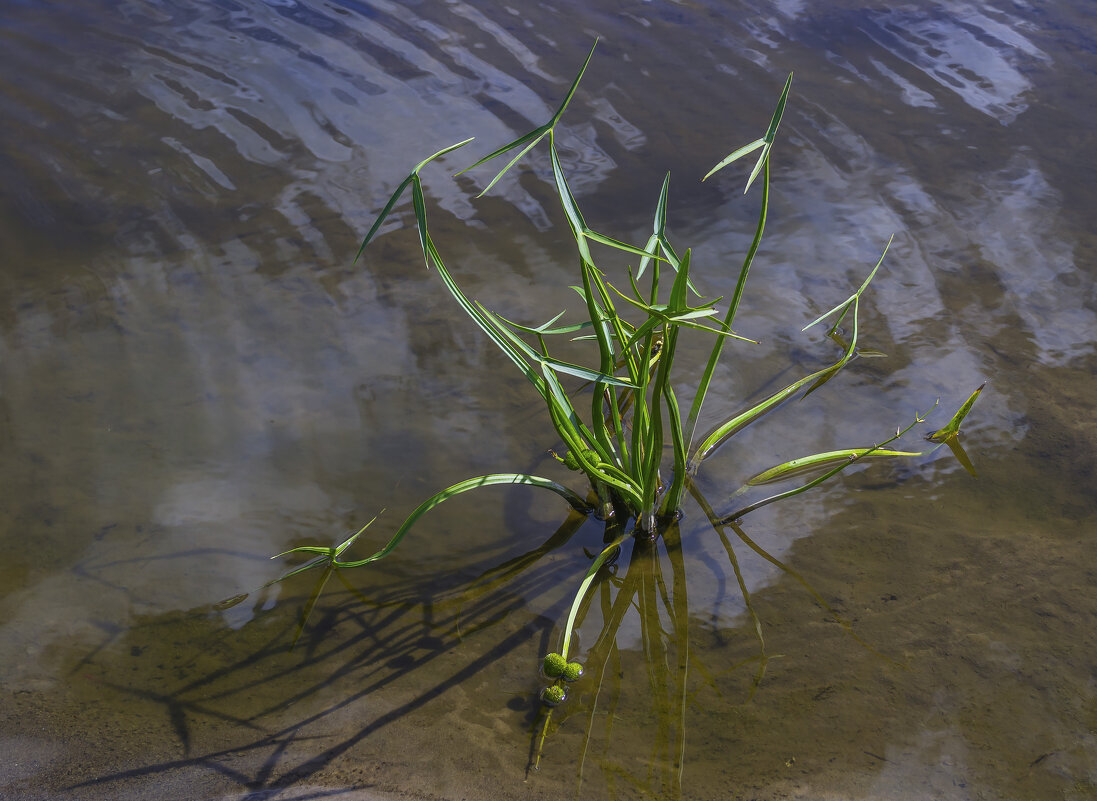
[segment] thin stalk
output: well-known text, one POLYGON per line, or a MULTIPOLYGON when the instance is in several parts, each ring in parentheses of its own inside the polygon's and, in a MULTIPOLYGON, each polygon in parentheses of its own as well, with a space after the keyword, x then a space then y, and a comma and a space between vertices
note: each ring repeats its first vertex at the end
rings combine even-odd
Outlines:
POLYGON ((642 531, 649 536, 656 531, 655 508, 663 441, 663 406, 658 401, 662 387, 668 380, 667 359, 661 359, 652 390, 651 423, 645 446, 647 450, 644 465, 642 504, 639 511, 637 523, 642 531))
POLYGON ((689 649, 689 620, 688 585, 683 555, 681 548, 680 531, 677 526, 671 526, 664 534, 663 540, 671 566, 673 579, 673 609, 668 609, 675 624, 675 630, 677 665, 676 678, 677 682, 679 742, 676 758, 676 775, 678 787, 680 792, 685 757, 687 688, 690 658, 689 649))
MULTIPOLYGON (((652 405, 659 411, 665 403, 672 432, 672 440, 674 448, 675 474, 671 489, 667 494, 661 513, 665 515, 677 511, 686 475, 686 459, 684 435, 681 426, 681 418, 676 398, 670 385, 669 376, 675 354, 679 326, 669 323, 664 330, 664 341, 652 396, 652 405)), ((692 251, 687 250, 683 257, 670 293, 668 310, 676 312, 685 307, 692 251)), ((662 442, 661 419, 658 445, 661 454, 662 442)), ((647 529, 647 533, 652 533, 655 524, 651 519, 652 529, 647 529)), ((654 517, 654 505, 650 511, 654 517)), ((650 522, 645 516, 644 523, 650 522)))
POLYGON ((574 598, 565 627, 560 653, 566 661, 569 657, 570 644, 578 612, 583 599, 586 594, 598 571, 611 555, 630 535, 626 533, 622 533, 604 548, 591 564, 586 573, 574 598))
MULTIPOLYGON (((770 182, 770 168, 768 157, 764 164, 761 205, 754 238, 744 260, 729 307, 722 323, 722 331, 730 332, 745 289, 746 280, 763 236, 768 211, 770 182)), ((700 412, 725 343, 725 337, 717 337, 693 401, 685 427, 687 446, 687 450, 692 447, 693 438, 700 412)))
MULTIPOLYGON (((602 304, 608 315, 608 322, 612 325, 614 338, 620 347, 622 354, 621 360, 628 370, 630 381, 636 385, 644 371, 635 356, 633 348, 628 345, 631 336, 626 329, 627 323, 620 318, 613 304, 611 295, 599 271, 593 265, 589 271, 589 276, 598 292, 602 304)), ((632 461, 624 434, 624 424, 615 388, 610 386, 607 393, 611 408, 611 418, 614 425, 614 431, 621 453, 622 464, 626 472, 633 473, 631 466, 632 461)))
MULTIPOLYGON (((588 312, 591 320, 595 323, 594 330, 599 349, 600 359, 600 371, 604 373, 612 373, 615 360, 604 312, 598 305, 592 290, 590 272, 595 268, 585 260, 581 260, 581 271, 588 312)), ((616 453, 606 430, 604 409, 605 397, 605 385, 596 381, 592 399, 592 415, 591 424, 598 442, 607 453, 616 453)))
POLYGON ((662 517, 667 518, 677 512, 681 504, 681 498, 688 475, 687 468, 686 450, 687 446, 682 427, 679 406, 674 391, 668 382, 663 389, 663 395, 668 411, 668 416, 671 426, 671 435, 674 460, 674 478, 670 490, 666 493, 660 513, 662 517))

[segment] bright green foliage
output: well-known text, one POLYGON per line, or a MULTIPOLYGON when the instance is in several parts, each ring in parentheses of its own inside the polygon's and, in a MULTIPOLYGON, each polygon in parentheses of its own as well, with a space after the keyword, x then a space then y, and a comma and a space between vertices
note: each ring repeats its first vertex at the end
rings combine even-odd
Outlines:
POLYGON ((567 692, 565 687, 555 684, 543 688, 541 695, 541 699, 543 703, 549 706, 556 706, 565 700, 567 696, 567 692))
MULTIPOLYGON (((557 325, 563 311, 539 326, 519 324, 466 297, 447 268, 429 232, 420 173, 430 162, 467 144, 469 139, 445 148, 419 163, 397 188, 364 239, 359 257, 409 185, 422 253, 455 301, 533 386, 566 450, 563 465, 586 476, 598 504, 594 507, 571 490, 550 479, 524 474, 493 474, 460 482, 432 496, 415 509, 383 548, 362 559, 346 562, 339 557, 365 531, 365 527, 334 548, 296 548, 318 557, 287 576, 315 567, 339 568, 365 565, 389 554, 422 515, 455 495, 492 484, 524 484, 552 490, 584 514, 596 510, 616 527, 582 579, 565 624, 560 652, 547 655, 542 666, 546 676, 577 680, 583 666, 566 661, 579 610, 594 578, 632 532, 654 537, 678 515, 684 493, 703 460, 730 437, 792 397, 818 389, 857 356, 859 302, 883 262, 883 256, 856 291, 806 327, 835 316, 829 332, 835 338, 841 323, 849 333, 841 356, 835 363, 797 380, 715 426, 695 447, 694 438, 702 407, 725 346, 730 339, 753 342, 732 330, 750 270, 764 233, 770 197, 770 158, 791 87, 792 76, 785 82, 765 135, 722 159, 705 178, 747 154, 761 150, 746 183, 747 191, 760 175, 761 195, 756 230, 739 270, 735 288, 722 315, 716 306, 725 299, 702 297, 693 280, 694 252, 675 250, 667 235, 669 174, 656 201, 652 233, 642 248, 596 232, 588 225, 571 190, 556 145, 557 124, 574 96, 594 48, 550 121, 477 161, 470 169, 521 148, 487 185, 484 193, 539 143, 546 141, 556 192, 576 247, 579 283, 575 286, 587 318, 578 324, 557 325), (690 368, 685 372, 696 388, 688 415, 682 416, 672 378, 680 334, 710 336, 711 352, 703 369, 690 368), (562 336, 589 341, 596 347, 596 363, 586 367, 550 356, 549 340, 562 336), (610 255, 638 257, 636 270, 615 268, 616 279, 598 265, 590 243, 602 245, 610 255), (592 385, 586 410, 573 400, 579 390, 565 387, 563 375, 578 378, 592 385), (663 463, 669 443, 672 462, 663 463)), ((732 520, 762 506, 803 492, 868 457, 912 457, 924 454, 883 449, 925 418, 916 414, 915 421, 881 443, 811 455, 779 464, 750 480, 752 485, 785 479, 819 467, 826 472, 806 484, 739 509, 723 519, 732 520)), ((957 447, 956 434, 978 391, 933 439, 957 447)), ((566 693, 555 684, 543 690, 542 699, 551 705, 561 702, 566 693)))
POLYGON ((946 443, 955 440, 959 432, 961 423, 970 410, 979 395, 985 387, 985 382, 973 392, 946 426, 926 436, 927 440, 938 443, 946 443))
POLYGON ((550 653, 544 657, 542 667, 543 673, 550 678, 556 678, 564 674, 568 665, 566 659, 558 653, 550 653))
POLYGON ((562 673, 562 678, 568 682, 573 682, 579 679, 583 673, 583 665, 578 662, 572 662, 567 664, 562 673))

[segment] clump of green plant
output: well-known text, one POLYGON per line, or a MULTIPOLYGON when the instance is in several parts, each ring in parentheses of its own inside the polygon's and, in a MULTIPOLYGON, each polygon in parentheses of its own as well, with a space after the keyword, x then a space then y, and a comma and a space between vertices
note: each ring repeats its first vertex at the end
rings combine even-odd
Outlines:
MULTIPOLYGON (((560 650, 544 657, 541 673, 550 681, 540 697, 551 706, 565 700, 567 683, 579 679, 583 665, 569 658, 577 614, 596 575, 629 536, 653 537, 678 517, 684 494, 702 462, 730 437, 799 393, 810 393, 829 380, 858 355, 860 301, 884 259, 884 255, 852 294, 804 328, 835 318, 828 333, 842 344, 842 355, 831 365, 805 376, 732 416, 695 442, 696 428, 710 384, 728 339, 753 342, 732 330, 751 268, 763 236, 769 206, 771 153, 793 81, 789 75, 764 135, 724 157, 704 179, 741 158, 757 152, 744 192, 761 179, 761 202, 754 237, 744 257, 733 292, 722 312, 716 307, 724 298, 703 298, 692 280, 692 250, 677 251, 666 236, 669 176, 664 180, 655 208, 652 233, 642 247, 593 231, 583 216, 569 185, 556 145, 557 125, 574 95, 593 54, 593 48, 554 115, 546 123, 478 160, 469 170, 516 151, 480 194, 486 193, 524 156, 546 139, 556 191, 577 249, 579 283, 573 287, 585 307, 586 319, 574 324, 560 323, 563 312, 536 326, 515 322, 466 297, 447 268, 431 235, 420 171, 434 160, 467 144, 470 138, 442 149, 416 165, 392 195, 361 244, 359 258, 408 187, 427 269, 433 268, 455 301, 521 372, 544 401, 550 419, 566 451, 557 459, 589 481, 592 501, 552 479, 523 473, 496 473, 468 479, 435 493, 416 508, 381 549, 362 559, 347 560, 343 554, 365 533, 368 524, 334 547, 303 546, 287 552, 314 554, 314 559, 277 580, 320 566, 329 571, 363 566, 387 557, 424 514, 455 496, 485 486, 503 484, 531 485, 557 493, 577 510, 611 521, 605 547, 594 557, 578 587, 563 631, 560 650), (713 340, 704 368, 688 367, 684 373, 697 384, 692 403, 683 415, 671 375, 677 363, 679 336, 695 331, 713 340), (549 341, 560 336, 594 343, 596 363, 588 367, 551 356, 549 341), (592 243, 638 260, 612 281, 591 252, 592 243), (561 376, 577 377, 593 386, 585 410, 565 387, 561 376), (838 333, 841 324, 848 333, 844 340, 838 333)), ((747 482, 753 487, 813 470, 821 473, 808 482, 712 520, 717 525, 726 524, 762 506, 802 493, 867 457, 914 457, 924 453, 890 450, 886 447, 926 418, 918 413, 911 423, 873 445, 811 455, 778 464, 747 482)), ((960 424, 977 395, 977 389, 950 422, 933 436, 936 443, 954 445, 960 424)))

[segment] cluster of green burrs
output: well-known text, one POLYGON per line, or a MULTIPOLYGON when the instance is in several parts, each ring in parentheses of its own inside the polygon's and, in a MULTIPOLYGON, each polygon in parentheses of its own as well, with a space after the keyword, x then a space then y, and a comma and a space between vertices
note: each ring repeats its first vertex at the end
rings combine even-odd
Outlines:
POLYGON ((566 684, 577 680, 583 675, 583 665, 578 662, 568 662, 562 654, 554 652, 546 655, 542 663, 542 671, 545 677, 552 679, 553 683, 543 688, 540 696, 543 703, 548 706, 555 706, 566 700, 567 694, 566 684))
MULTIPOLYGON (((569 451, 564 458, 556 456, 557 460, 570 470, 577 472, 581 472, 583 468, 579 459, 574 452, 569 451)), ((584 452, 584 457, 588 463, 592 463, 596 465, 599 463, 597 452, 587 448, 584 452)))

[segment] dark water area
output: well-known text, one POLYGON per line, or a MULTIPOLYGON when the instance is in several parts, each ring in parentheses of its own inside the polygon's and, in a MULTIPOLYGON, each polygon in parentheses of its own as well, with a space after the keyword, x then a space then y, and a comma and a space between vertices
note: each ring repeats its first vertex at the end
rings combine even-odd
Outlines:
MULTIPOLYGON (((1089 799, 1097 797, 1097 275, 1093 218, 1097 208, 1097 16, 1088 2, 661 2, 506 4, 475 2, 176 2, 8 2, 0 6, 0 747, 0 797, 14 799, 442 798, 923 799, 1089 799), (599 582, 577 637, 587 672, 554 714, 541 747, 540 656, 556 647, 575 590, 604 527, 527 488, 489 488, 428 514, 388 560, 331 578, 295 649, 289 649, 315 582, 310 574, 256 592, 292 563, 267 557, 301 545, 332 545, 381 512, 355 553, 379 546, 425 497, 464 478, 491 472, 534 472, 577 484, 546 452, 558 444, 538 399, 424 267, 408 203, 355 265, 360 239, 412 165, 469 135, 477 140, 423 172, 433 235, 464 291, 512 319, 538 323, 575 304, 575 254, 542 151, 475 200, 492 173, 452 174, 550 117, 596 37, 596 55, 556 135, 573 188, 593 229, 643 244, 665 171, 671 170, 670 232, 708 295, 729 296, 754 228, 758 193, 742 196, 746 166, 698 181, 725 154, 762 134, 788 72, 794 87, 774 150, 770 216, 736 328, 761 344, 729 347, 705 409, 706 426, 835 359, 834 344, 805 324, 850 294, 895 239, 861 309, 861 344, 888 357, 857 360, 826 386, 741 432, 701 468, 698 488, 721 515, 738 505, 731 492, 757 471, 804 454, 878 442, 941 399, 932 427, 988 381, 963 431, 975 479, 943 448, 918 460, 857 465, 833 483, 744 517, 741 529, 714 530, 695 501, 665 539, 624 548, 611 581, 599 582)), ((704 362, 700 343, 679 358, 704 362)))

